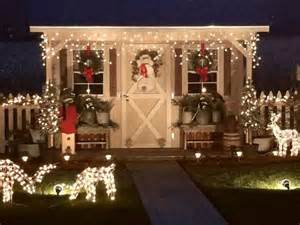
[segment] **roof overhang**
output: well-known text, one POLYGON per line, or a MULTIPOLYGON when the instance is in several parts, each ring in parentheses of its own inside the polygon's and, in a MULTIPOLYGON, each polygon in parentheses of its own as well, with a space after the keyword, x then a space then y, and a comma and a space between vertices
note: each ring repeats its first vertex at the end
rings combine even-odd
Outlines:
POLYGON ((180 32, 180 31, 184 32, 188 30, 193 31, 226 31, 231 32, 229 31, 260 32, 269 32, 270 28, 269 26, 213 26, 30 26, 30 32, 63 32, 61 31, 69 32, 76 32, 84 30, 85 31, 101 31, 105 30, 126 31, 134 32, 136 31, 140 32, 144 31, 146 32, 150 31, 165 32, 175 31, 180 32))
POLYGON ((83 40, 89 38, 89 40, 110 41, 138 40, 140 37, 143 41, 160 41, 164 40, 175 41, 183 41, 181 40, 189 41, 203 39, 203 40, 220 39, 234 38, 236 40, 245 40, 258 33, 265 32, 269 32, 269 26, 30 26, 30 32, 36 32, 43 33, 50 37, 55 37, 55 39, 67 39, 71 37, 73 39, 75 38, 83 40))

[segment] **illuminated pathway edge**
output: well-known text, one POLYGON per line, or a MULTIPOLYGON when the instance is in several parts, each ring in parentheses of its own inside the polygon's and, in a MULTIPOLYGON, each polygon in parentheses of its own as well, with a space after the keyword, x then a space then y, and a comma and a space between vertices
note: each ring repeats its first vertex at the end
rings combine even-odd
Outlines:
POLYGON ((205 196, 195 185, 179 165, 173 161, 163 161, 161 162, 146 162, 128 163, 127 166, 131 172, 145 208, 153 225, 225 225, 227 223, 205 196))

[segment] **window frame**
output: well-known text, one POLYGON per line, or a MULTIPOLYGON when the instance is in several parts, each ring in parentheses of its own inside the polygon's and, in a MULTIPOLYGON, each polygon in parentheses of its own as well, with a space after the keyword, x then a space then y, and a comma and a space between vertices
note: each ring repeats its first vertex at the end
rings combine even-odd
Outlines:
MULTIPOLYGON (((102 83, 91 84, 89 85, 93 85, 102 86, 102 92, 101 94, 97 94, 89 93, 91 94, 85 93, 77 93, 73 92, 77 95, 83 96, 87 95, 91 95, 97 97, 103 97, 107 96, 107 90, 108 80, 107 76, 109 63, 108 64, 109 58, 107 48, 105 45, 104 49, 98 49, 96 49, 100 51, 101 50, 103 51, 103 70, 101 71, 102 75, 102 83)), ((74 78, 76 72, 78 73, 80 71, 74 71, 74 54, 76 51, 80 51, 84 50, 80 48, 78 49, 74 49, 74 50, 70 52, 69 57, 70 63, 70 67, 71 69, 69 75, 67 75, 71 78, 69 79, 70 83, 69 87, 74 91, 75 89, 75 85, 87 85, 87 83, 75 83, 74 78)))
MULTIPOLYGON (((210 50, 216 51, 217 59, 217 63, 216 61, 217 66, 217 70, 212 70, 207 73, 212 73, 216 74, 216 81, 214 81, 208 82, 210 81, 204 82, 199 81, 193 82, 189 82, 189 73, 197 73, 193 70, 189 70, 188 65, 188 61, 186 61, 184 70, 183 72, 185 79, 183 79, 184 84, 186 92, 185 90, 185 94, 186 93, 189 95, 195 95, 201 93, 201 89, 204 85, 205 88, 205 84, 215 84, 216 86, 216 91, 219 92, 220 90, 220 75, 221 77, 220 68, 220 49, 216 48, 211 48, 210 50), (189 92, 189 85, 192 84, 197 84, 201 87, 200 88, 199 92, 189 92)), ((193 51, 197 49, 196 47, 192 46, 188 46, 188 47, 184 49, 186 53, 185 54, 185 58, 188 58, 188 54, 186 54, 190 51, 193 51)), ((223 93, 219 93, 222 95, 223 95, 223 93)))

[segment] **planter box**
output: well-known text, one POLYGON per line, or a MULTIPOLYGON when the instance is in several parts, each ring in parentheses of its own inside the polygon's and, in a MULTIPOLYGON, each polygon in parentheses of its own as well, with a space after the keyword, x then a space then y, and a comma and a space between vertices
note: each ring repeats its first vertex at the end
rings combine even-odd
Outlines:
POLYGON ((33 158, 39 157, 40 156, 40 152, 39 145, 37 144, 19 144, 18 147, 18 152, 20 153, 24 152, 28 153, 29 156, 33 158))
POLYGON ((254 144, 258 144, 258 152, 266 152, 271 150, 273 146, 274 140, 274 138, 272 137, 256 137, 258 138, 254 138, 253 141, 254 144))
POLYGON ((241 137, 239 133, 224 133, 223 136, 223 142, 224 148, 229 150, 231 146, 236 147, 240 147, 242 143, 241 142, 241 137))
POLYGON ((104 125, 108 125, 110 120, 110 114, 106 112, 97 112, 97 120, 98 124, 104 125))
POLYGON ((182 113, 182 124, 190 124, 192 122, 193 114, 192 112, 185 111, 183 112, 182 113))

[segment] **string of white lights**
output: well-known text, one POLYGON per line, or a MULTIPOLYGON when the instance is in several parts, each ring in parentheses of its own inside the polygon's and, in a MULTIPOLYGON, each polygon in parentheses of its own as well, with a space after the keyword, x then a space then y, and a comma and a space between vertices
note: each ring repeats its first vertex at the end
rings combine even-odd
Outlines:
POLYGON ((56 168, 56 166, 52 164, 41 166, 38 170, 33 177, 28 176, 20 166, 19 166, 8 159, 4 159, 6 160, 0 160, 0 184, 2 184, 2 202, 4 203, 12 201, 13 195, 13 190, 14 182, 16 181, 20 184, 24 191, 28 192, 29 194, 33 194, 35 191, 35 183, 38 183, 42 182, 43 177, 47 174, 52 170, 56 168))
POLYGON ((82 171, 77 177, 76 182, 72 185, 71 190, 71 194, 69 198, 71 200, 72 200, 76 199, 81 189, 83 189, 86 193, 86 200, 94 202, 96 202, 96 186, 100 180, 101 181, 105 184, 106 189, 106 193, 110 200, 114 200, 115 198, 116 189, 114 175, 113 173, 115 168, 115 164, 111 164, 110 166, 106 167, 92 167, 94 168, 89 167, 82 171))

